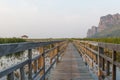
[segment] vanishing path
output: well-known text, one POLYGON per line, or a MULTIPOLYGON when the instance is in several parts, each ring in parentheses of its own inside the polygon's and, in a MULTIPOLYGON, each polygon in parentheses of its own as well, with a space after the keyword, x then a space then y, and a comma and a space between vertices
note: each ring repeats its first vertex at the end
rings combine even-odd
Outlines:
POLYGON ((69 43, 66 51, 64 54, 64 56, 63 56, 61 61, 59 62, 54 70, 52 70, 50 80, 94 80, 90 74, 90 73, 84 62, 83 62, 81 57, 80 57, 79 53, 75 47, 74 47, 72 43, 69 43))

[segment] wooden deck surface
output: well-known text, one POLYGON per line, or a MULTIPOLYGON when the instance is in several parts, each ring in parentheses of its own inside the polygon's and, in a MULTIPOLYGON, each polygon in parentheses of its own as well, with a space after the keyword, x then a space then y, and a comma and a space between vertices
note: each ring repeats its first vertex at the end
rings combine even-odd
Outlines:
POLYGON ((82 59, 79 54, 77 50, 73 45, 72 43, 69 43, 66 51, 64 54, 64 57, 63 55, 62 59, 57 65, 55 69, 51 71, 51 73, 50 80, 94 80, 90 74, 89 70, 88 69, 85 65, 85 64, 82 60, 82 59))

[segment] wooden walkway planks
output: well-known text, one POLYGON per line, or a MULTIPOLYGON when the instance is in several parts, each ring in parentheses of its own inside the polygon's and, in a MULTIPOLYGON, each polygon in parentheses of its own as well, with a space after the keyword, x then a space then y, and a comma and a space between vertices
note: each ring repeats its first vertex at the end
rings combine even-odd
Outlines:
POLYGON ((90 74, 89 71, 85 65, 85 64, 82 60, 82 59, 79 54, 77 50, 73 45, 71 42, 68 46, 66 51, 63 57, 61 62, 57 64, 56 68, 55 69, 51 71, 50 80, 94 80, 90 74))

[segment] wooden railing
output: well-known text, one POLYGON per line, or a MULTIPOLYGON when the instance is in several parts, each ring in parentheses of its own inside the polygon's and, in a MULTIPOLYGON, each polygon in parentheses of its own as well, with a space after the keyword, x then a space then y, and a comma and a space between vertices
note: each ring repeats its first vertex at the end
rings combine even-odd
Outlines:
POLYGON ((0 78, 5 77, 3 76, 7 76, 7 80, 14 80, 15 76, 14 77, 15 73, 15 72, 18 68, 19 70, 20 76, 20 80, 26 80, 25 75, 26 71, 26 66, 28 69, 28 78, 27 80, 45 80, 46 74, 50 71, 54 64, 58 62, 59 60, 59 58, 64 51, 67 45, 67 42, 65 41, 51 41, 49 42, 27 42, 21 43, 5 44, 0 44, 0 57, 4 56, 10 54, 8 55, 15 53, 13 54, 17 54, 17 52, 28 50, 28 59, 20 63, 14 65, 4 70, 0 71, 0 78), (32 56, 32 50, 35 48, 37 48, 39 52, 39 55, 35 57, 32 56), (46 68, 45 64, 46 64, 45 58, 48 57, 49 57, 50 61, 50 65, 48 69, 46 71, 45 66, 46 68), (48 45, 51 48, 47 49, 48 45), (37 79, 39 75, 39 77, 41 78, 37 79))
POLYGON ((89 41, 85 41, 75 40, 74 43, 76 47, 85 61, 86 63, 87 64, 93 68, 94 64, 98 65, 96 66, 97 68, 97 73, 99 80, 104 80, 104 78, 108 79, 109 80, 116 80, 116 71, 117 73, 116 67, 120 67, 120 63, 117 59, 119 58, 115 58, 119 56, 116 54, 119 54, 120 52, 120 44, 103 43, 94 43, 89 41), (106 49, 110 51, 112 51, 110 52, 112 53, 108 52, 109 55, 111 54, 111 58, 110 56, 107 55, 106 54, 106 49), (110 71, 110 67, 112 67, 112 71, 110 71), (111 78, 110 76, 111 73, 111 78))

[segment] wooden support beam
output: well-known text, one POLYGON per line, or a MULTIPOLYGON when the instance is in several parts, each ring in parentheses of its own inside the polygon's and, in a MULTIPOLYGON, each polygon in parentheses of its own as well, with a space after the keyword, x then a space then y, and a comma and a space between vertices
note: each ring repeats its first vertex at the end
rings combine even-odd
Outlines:
POLYGON ((102 58, 102 69, 104 72, 105 68, 105 60, 106 59, 102 58))
POLYGON ((112 80, 116 80, 116 65, 113 64, 114 62, 115 60, 116 62, 116 51, 113 51, 112 56, 113 63, 112 63, 112 80))
POLYGON ((28 54, 29 64, 28 62, 29 72, 28 78, 29 80, 33 80, 32 77, 32 49, 30 49, 28 50, 28 54))
POLYGON ((51 41, 49 42, 30 42, 18 43, 4 44, 0 44, 0 57, 3 56, 7 55, 8 54, 16 53, 22 51, 28 50, 29 49, 33 49, 33 48, 46 46, 52 44, 61 42, 63 41, 51 41))
POLYGON ((50 51, 50 65, 52 62, 52 52, 54 51, 50 51))
MULTIPOLYGON (((41 69, 43 66, 43 56, 41 56, 38 60, 38 69, 41 69)), ((43 53, 43 47, 40 47, 39 50, 40 55, 44 54, 43 53)), ((43 71, 43 70, 40 72, 40 76, 44 74, 43 71)))
POLYGON ((9 74, 8 73, 7 80, 14 80, 14 72, 13 72, 9 74))
POLYGON ((97 65, 98 63, 98 55, 96 55, 96 61, 95 59, 97 65))
POLYGON ((57 48, 57 64, 59 61, 59 54, 60 50, 59 49, 59 45, 57 48))
POLYGON ((106 61, 106 75, 109 76, 110 74, 110 62, 108 61, 106 61))
POLYGON ((25 76, 24 67, 22 67, 20 68, 21 80, 25 80, 25 76))
POLYGON ((100 54, 104 54, 104 49, 102 47, 98 47, 99 54, 98 55, 98 79, 101 80, 101 76, 102 76, 100 68, 101 66, 101 59, 100 54))
POLYGON ((37 69, 38 64, 37 66, 37 60, 35 60, 34 63, 34 73, 38 73, 37 72, 38 67, 37 69))
POLYGON ((43 74, 44 72, 43 76, 44 74, 43 80, 45 80, 45 48, 43 46, 43 55, 42 53, 43 61, 43 74))

